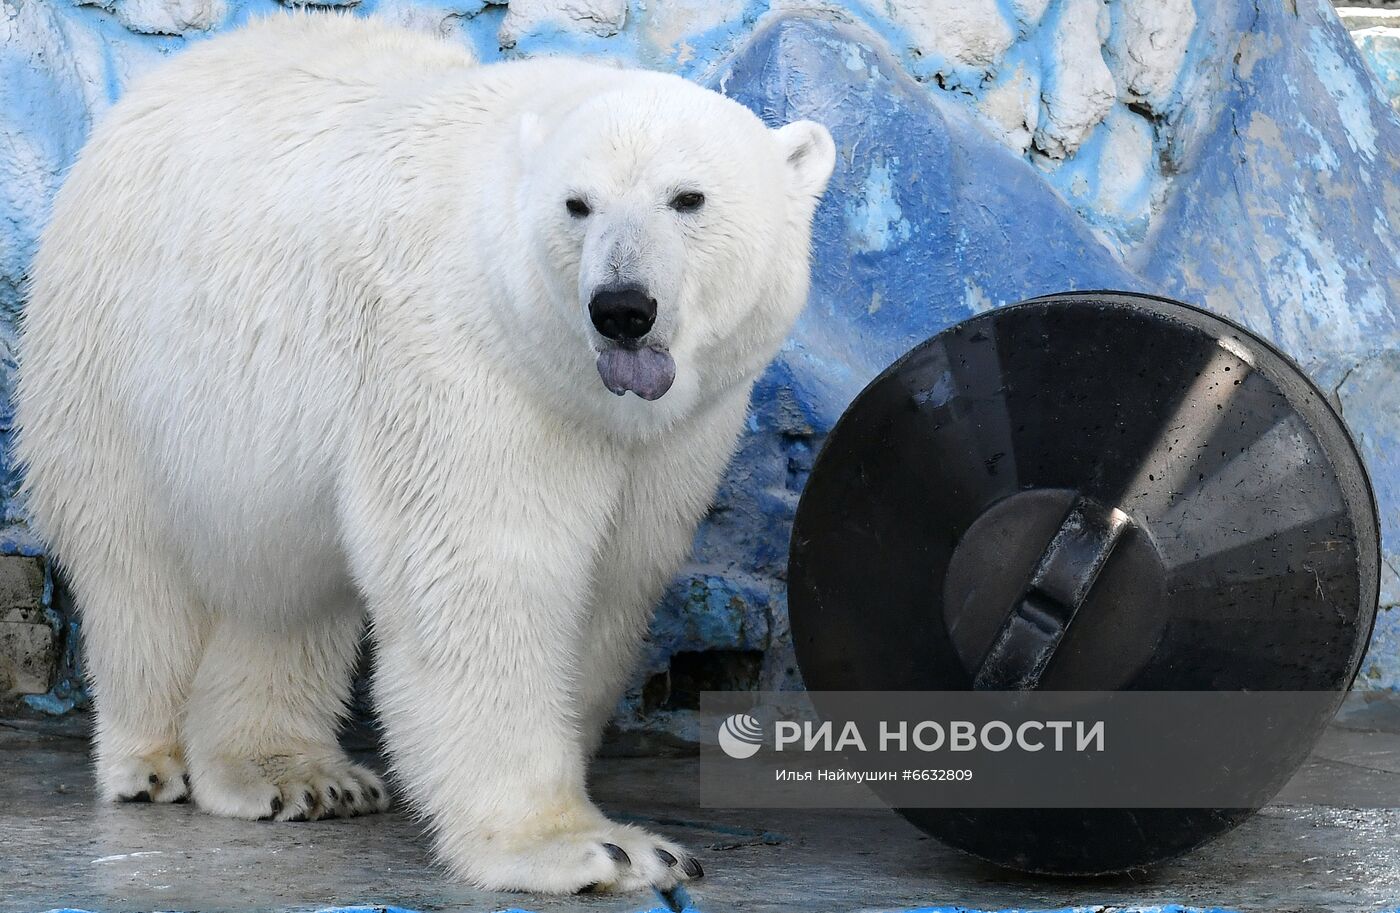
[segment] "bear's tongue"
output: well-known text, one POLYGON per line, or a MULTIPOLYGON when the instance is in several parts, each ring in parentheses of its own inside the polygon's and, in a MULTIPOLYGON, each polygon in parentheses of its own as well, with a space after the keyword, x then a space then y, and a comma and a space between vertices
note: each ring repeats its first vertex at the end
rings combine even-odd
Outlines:
POLYGON ((598 355, 597 370, 607 388, 620 397, 630 390, 643 399, 650 401, 658 399, 669 390, 675 378, 675 364, 669 353, 663 349, 649 348, 630 349, 618 347, 607 347, 598 355))

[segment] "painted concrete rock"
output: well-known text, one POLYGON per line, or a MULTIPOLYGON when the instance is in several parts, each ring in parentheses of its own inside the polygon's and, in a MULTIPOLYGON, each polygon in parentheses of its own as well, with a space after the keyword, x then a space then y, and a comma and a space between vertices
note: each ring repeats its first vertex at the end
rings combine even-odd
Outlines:
POLYGON ((1351 32, 1352 37, 1381 86, 1383 93, 1390 98, 1392 107, 1400 112, 1400 14, 1389 18, 1397 24, 1388 26, 1375 26, 1351 32))
MULTIPOLYGON (((689 735, 698 693, 709 688, 798 686, 783 598, 788 529, 798 495, 826 431, 864 384, 912 345, 968 315, 1042 293, 1104 286, 1171 295, 1240 321, 1293 355, 1343 410, 1377 484, 1385 538, 1384 604, 1400 603, 1400 246, 1400 125, 1326 1, 1279 4, 1237 0, 894 0, 879 4, 822 0, 310 0, 310 4, 381 16, 470 45, 482 61, 560 52, 599 54, 696 78, 736 98, 774 124, 805 116, 829 124, 840 148, 837 172, 817 220, 813 298, 792 339, 759 386, 747 436, 695 546, 694 560, 665 598, 644 669, 618 720, 625 731, 689 735)), ((275 0, 6 0, 0 20, 0 379, 8 383, 24 272, 50 199, 91 125, 133 75, 203 36, 279 8, 275 0)), ((1400 688, 1400 609, 1383 611, 1361 684, 1400 688)), ((12 495, 18 475, 0 448, 0 551, 38 553, 12 495)), ((45 705, 59 710, 72 702, 62 686, 45 705)))

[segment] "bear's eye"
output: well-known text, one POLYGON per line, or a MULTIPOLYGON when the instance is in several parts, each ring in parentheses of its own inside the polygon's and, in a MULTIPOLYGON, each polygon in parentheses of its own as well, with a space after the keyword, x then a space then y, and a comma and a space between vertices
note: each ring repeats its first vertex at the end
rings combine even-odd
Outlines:
POLYGON ((696 191, 684 191, 675 195, 670 202, 670 206, 678 212, 692 212, 699 209, 706 201, 703 193, 696 191))
POLYGON ((582 218, 587 216, 591 213, 591 209, 585 201, 580 198, 574 197, 566 200, 566 208, 570 215, 576 218, 582 218))

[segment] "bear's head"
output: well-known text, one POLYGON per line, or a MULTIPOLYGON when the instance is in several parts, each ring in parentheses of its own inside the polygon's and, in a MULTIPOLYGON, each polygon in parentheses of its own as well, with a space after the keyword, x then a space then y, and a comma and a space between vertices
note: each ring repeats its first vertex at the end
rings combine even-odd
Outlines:
POLYGON ((590 97, 555 124, 524 114, 520 123, 522 155, 521 215, 531 244, 532 272, 541 277, 552 314, 535 329, 558 337, 538 342, 576 372, 578 405, 621 429, 643 431, 664 426, 756 377, 773 357, 807 299, 811 219, 834 167, 835 147, 826 127, 803 120, 773 130, 740 104, 672 75, 635 72, 619 88, 590 97))

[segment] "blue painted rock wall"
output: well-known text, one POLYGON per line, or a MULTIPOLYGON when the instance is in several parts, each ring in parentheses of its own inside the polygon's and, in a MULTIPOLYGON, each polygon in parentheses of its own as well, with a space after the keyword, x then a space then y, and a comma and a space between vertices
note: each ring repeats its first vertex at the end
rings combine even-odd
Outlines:
MULTIPOLYGON (((830 125, 839 149, 836 174, 816 222, 812 301, 781 356, 759 385, 747 435, 696 544, 694 560, 663 601, 645 667, 618 718, 624 730, 688 734, 696 690, 708 687, 799 685, 786 624, 783 579, 789 523, 803 482, 827 429, 865 382, 915 343, 968 315, 1045 292, 1108 286, 1173 295, 1241 321, 1291 353, 1333 397, 1354 429, 1377 486, 1386 541, 1385 605, 1400 602, 1400 254, 1391 225, 1400 226, 1400 125, 1326 2, 1300 0, 1295 11, 1264 0, 897 0, 871 5, 754 0, 583 0, 568 4, 546 0, 341 0, 331 4, 425 28, 472 47, 483 61, 543 53, 594 53, 684 73, 738 99, 774 123, 807 116, 830 125)), ((9 382, 24 270, 53 193, 92 124, 133 74, 208 34, 277 8, 273 0, 106 0, 99 6, 12 0, 0 29, 0 378, 9 382)), ((1400 611, 1383 610, 1362 684, 1400 688, 1400 611)), ((1 548, 37 554, 13 495, 17 475, 0 448, 1 548)), ((68 705, 62 688, 46 706, 68 705)))
POLYGON ((1400 17, 1396 17, 1391 26, 1378 26, 1353 31, 1352 36, 1369 68, 1376 77, 1382 91, 1391 101, 1392 108, 1400 111, 1400 17))

